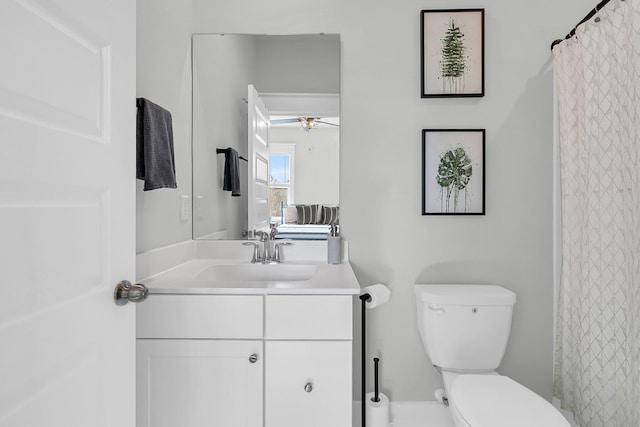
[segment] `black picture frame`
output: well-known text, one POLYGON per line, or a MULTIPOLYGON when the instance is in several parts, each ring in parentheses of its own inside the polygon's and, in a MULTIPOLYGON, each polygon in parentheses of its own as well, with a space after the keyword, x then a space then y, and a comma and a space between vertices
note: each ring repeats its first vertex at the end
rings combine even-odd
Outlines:
POLYGON ((434 9, 421 11, 420 40, 421 52, 421 98, 483 97, 485 92, 484 63, 484 8, 476 9, 434 9))
POLYGON ((486 129, 422 129, 422 215, 485 215, 485 155, 486 129))

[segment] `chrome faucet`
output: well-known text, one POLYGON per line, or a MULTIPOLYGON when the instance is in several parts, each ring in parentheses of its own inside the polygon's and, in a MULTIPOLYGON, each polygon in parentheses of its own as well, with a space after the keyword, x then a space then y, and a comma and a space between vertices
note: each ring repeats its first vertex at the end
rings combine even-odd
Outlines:
POLYGON ((264 263, 264 252, 261 253, 260 248, 260 242, 263 242, 267 234, 262 231, 256 231, 252 234, 257 237, 260 241, 258 242, 252 241, 243 242, 242 245, 247 246, 253 246, 253 249, 251 263, 261 262, 264 263))
POLYGON ((263 254, 262 261, 263 263, 278 262, 276 254, 277 246, 274 245, 274 250, 272 253, 272 243, 275 239, 278 232, 277 228, 273 225, 269 233, 263 232, 261 236, 261 240, 263 241, 263 254))
POLYGON ((260 237, 263 244, 263 254, 261 258, 262 263, 264 264, 270 262, 271 262, 271 250, 270 246, 271 240, 271 233, 266 233, 264 231, 260 237))
POLYGON ((253 234, 259 238, 259 242, 251 241, 241 243, 246 246, 253 246, 253 253, 251 263, 255 263, 259 262, 263 264, 270 263, 281 263, 283 259, 281 246, 286 246, 293 245, 293 243, 288 241, 284 242, 274 243, 273 253, 271 249, 271 244, 275 239, 277 232, 277 228, 273 227, 269 233, 262 231, 257 231, 253 234), (260 243, 262 243, 262 252, 260 249, 260 243))
POLYGON ((260 240, 258 242, 254 241, 243 242, 242 244, 245 246, 253 246, 253 253, 251 263, 255 263, 259 262, 264 264, 271 261, 270 238, 271 234, 263 231, 257 231, 253 234, 260 240), (262 244, 262 249, 260 248, 260 244, 262 244))

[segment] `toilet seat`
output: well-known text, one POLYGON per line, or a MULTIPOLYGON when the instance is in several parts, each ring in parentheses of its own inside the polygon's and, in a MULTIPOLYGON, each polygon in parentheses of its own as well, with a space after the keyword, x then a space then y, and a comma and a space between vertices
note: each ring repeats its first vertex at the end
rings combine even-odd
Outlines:
POLYGON ((527 388, 505 376, 497 375, 460 375, 452 382, 449 399, 451 410, 470 427, 570 427, 568 421, 547 401, 527 388))

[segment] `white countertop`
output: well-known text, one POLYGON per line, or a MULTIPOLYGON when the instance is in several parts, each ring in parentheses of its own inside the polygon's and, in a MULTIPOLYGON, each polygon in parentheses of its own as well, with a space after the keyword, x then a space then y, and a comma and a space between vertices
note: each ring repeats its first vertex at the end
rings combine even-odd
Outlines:
POLYGON ((142 281, 149 289, 150 294, 246 294, 259 295, 280 294, 297 295, 301 294, 314 295, 356 295, 360 293, 360 286, 348 260, 338 264, 328 264, 324 261, 287 261, 281 265, 302 266, 315 265, 315 273, 310 279, 294 281, 282 280, 244 280, 240 281, 220 280, 209 280, 197 277, 210 267, 218 265, 234 265, 240 268, 244 265, 251 269, 252 264, 246 262, 206 258, 196 258, 142 281))

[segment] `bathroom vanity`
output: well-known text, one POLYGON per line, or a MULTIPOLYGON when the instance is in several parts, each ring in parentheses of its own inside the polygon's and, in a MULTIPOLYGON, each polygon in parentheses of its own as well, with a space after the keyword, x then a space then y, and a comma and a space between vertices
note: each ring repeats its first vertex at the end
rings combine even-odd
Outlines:
POLYGON ((180 425, 294 427, 316 426, 349 427, 352 420, 352 317, 353 295, 360 293, 358 283, 348 262, 329 266, 325 260, 300 259, 274 265, 256 265, 244 260, 197 258, 143 282, 151 289, 148 299, 137 307, 137 426, 170 427, 180 425))

